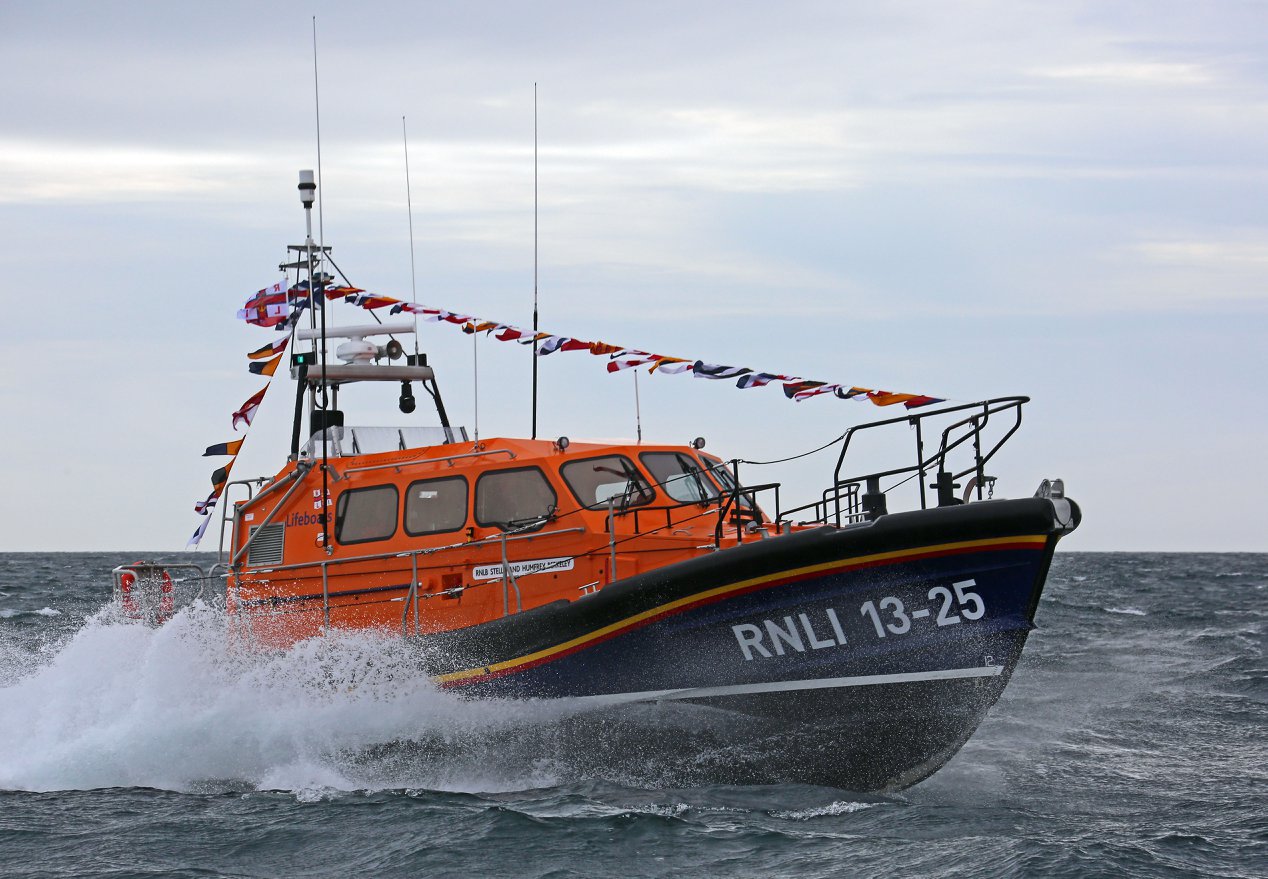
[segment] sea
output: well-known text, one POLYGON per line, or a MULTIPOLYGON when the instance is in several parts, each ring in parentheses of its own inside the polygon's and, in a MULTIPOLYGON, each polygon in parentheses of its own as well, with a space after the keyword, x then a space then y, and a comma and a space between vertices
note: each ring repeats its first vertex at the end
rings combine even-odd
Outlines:
POLYGON ((536 722, 511 705, 463 702, 413 675, 396 639, 364 634, 315 639, 276 655, 229 649, 223 614, 210 595, 156 630, 120 620, 108 605, 110 569, 147 553, 16 553, 0 555, 0 877, 220 877, 835 877, 1064 876, 1268 877, 1268 554, 1058 553, 1028 646, 1006 692, 962 751, 933 777, 903 792, 880 796, 811 786, 689 787, 664 778, 652 783, 618 768, 580 773, 529 746, 497 752, 469 747, 473 731, 536 722))

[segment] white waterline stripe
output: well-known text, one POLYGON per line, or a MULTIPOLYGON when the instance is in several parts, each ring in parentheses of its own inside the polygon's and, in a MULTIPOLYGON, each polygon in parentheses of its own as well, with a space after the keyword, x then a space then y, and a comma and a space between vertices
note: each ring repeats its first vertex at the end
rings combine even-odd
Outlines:
POLYGON ((980 667, 917 672, 788 681, 610 694, 575 697, 574 701, 599 705, 661 700, 673 700, 764 693, 853 687, 927 681, 993 677, 1002 674, 1004 666, 992 665, 980 667))

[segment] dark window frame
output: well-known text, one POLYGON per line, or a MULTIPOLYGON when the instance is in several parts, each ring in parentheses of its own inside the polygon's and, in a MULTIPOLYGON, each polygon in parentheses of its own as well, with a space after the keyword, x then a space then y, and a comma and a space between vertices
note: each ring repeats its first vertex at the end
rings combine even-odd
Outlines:
POLYGON ((471 518, 472 503, 473 497, 470 483, 466 476, 460 475, 448 475, 421 479, 411 482, 406 489, 405 503, 401 509, 402 528, 408 536, 415 537, 458 532, 466 528, 471 518), (411 531, 408 524, 408 512, 411 494, 416 486, 424 485, 428 483, 455 480, 462 481, 465 491, 465 498, 463 506, 463 517, 461 523, 456 527, 448 529, 417 531, 411 531))
POLYGON ((400 522, 402 514, 399 489, 392 482, 347 489, 339 494, 335 507, 335 541, 341 545, 354 545, 364 543, 384 541, 393 538, 401 527, 400 522), (395 496, 395 513, 392 518, 393 528, 391 532, 382 536, 375 536, 352 540, 344 540, 341 535, 345 521, 346 507, 351 496, 357 493, 380 490, 390 489, 395 496))
POLYGON ((542 478, 551 493, 553 500, 553 508, 552 512, 542 517, 540 524, 532 528, 523 528, 517 525, 517 530, 532 531, 538 530, 546 524, 558 509, 559 496, 555 486, 543 468, 535 465, 525 466, 486 471, 477 478, 474 493, 472 497, 472 517, 478 527, 497 527, 503 530, 502 526, 506 525, 506 521, 485 521, 480 518, 480 506, 479 502, 481 485, 486 478, 503 474, 528 471, 536 471, 542 478))

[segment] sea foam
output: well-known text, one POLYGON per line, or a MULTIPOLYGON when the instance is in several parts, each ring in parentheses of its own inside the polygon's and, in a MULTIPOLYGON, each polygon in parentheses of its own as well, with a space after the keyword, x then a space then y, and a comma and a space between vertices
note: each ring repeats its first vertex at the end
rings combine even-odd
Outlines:
MULTIPOLYGON (((147 787, 184 791, 220 786, 299 791, 438 785, 444 779, 462 789, 471 766, 429 764, 425 771, 384 779, 354 756, 369 748, 428 736, 439 739, 531 720, 531 707, 466 702, 433 686, 398 636, 369 632, 342 633, 306 640, 278 653, 261 654, 233 648, 224 613, 198 603, 157 629, 119 621, 106 610, 89 619, 77 633, 44 655, 6 651, 0 717, 0 789, 57 790, 114 787, 147 787)), ((480 778, 480 786, 497 786, 498 779, 480 778)))

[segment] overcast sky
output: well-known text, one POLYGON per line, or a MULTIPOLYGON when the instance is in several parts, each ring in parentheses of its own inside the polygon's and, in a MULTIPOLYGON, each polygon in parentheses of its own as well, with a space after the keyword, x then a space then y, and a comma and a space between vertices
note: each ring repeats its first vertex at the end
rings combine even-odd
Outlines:
MULTIPOLYGON (((276 278, 285 245, 303 240, 296 172, 316 165, 311 16, 318 16, 325 240, 355 285, 409 300, 411 285, 401 118, 408 118, 419 301, 507 322, 530 323, 533 261, 533 82, 539 83, 541 323, 544 329, 678 356, 965 401, 1003 394, 1031 395, 1024 428, 995 464, 1001 495, 1029 496, 1043 476, 1061 476, 1086 513, 1071 550, 1268 550, 1268 406, 1268 5, 1262 2, 657 3, 80 3, 0 2, 0 222, 4 299, 0 400, 5 416, 0 550, 177 549, 185 544, 216 460, 200 458, 204 446, 234 438, 229 414, 261 385, 242 356, 273 336, 233 319, 245 297, 276 278)), ((775 388, 739 391, 730 384, 654 375, 639 380, 645 438, 676 443, 703 434, 711 452, 757 460, 808 450, 861 422, 894 413, 863 403, 818 399, 794 405, 775 388)), ((589 354, 564 352, 542 360, 544 436, 633 436, 635 399, 629 373, 609 377, 589 354)), ((527 435, 529 359, 524 349, 490 340, 480 345, 480 435, 527 435)), ((445 325, 421 327, 453 418, 473 428, 472 340, 445 325)), ((290 389, 273 389, 234 475, 275 473, 286 454, 290 389)), ((786 500, 811 500, 835 462, 820 455, 786 470, 747 468, 750 481, 789 480, 786 500)), ((352 423, 392 423, 392 398, 344 406, 352 423)), ((362 321, 365 314, 336 305, 335 322, 362 321)))

